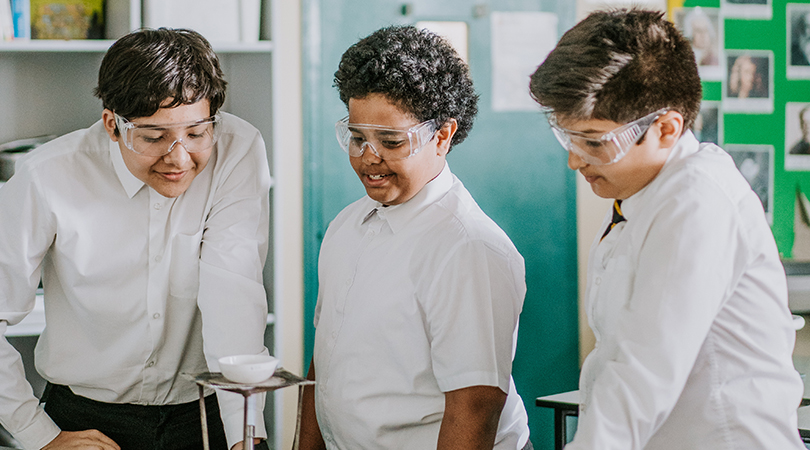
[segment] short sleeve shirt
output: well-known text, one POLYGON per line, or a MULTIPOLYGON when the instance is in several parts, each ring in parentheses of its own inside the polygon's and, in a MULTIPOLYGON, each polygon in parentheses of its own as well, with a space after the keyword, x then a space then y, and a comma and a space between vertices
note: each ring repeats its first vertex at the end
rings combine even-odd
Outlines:
POLYGON ((328 448, 435 448, 444 408, 444 392, 479 385, 496 386, 508 394, 494 448, 513 450, 525 444, 529 434, 525 410, 510 378, 519 318, 525 293, 524 261, 504 232, 485 215, 446 165, 442 173, 405 204, 385 207, 366 197, 345 208, 330 225, 322 245, 319 263, 319 296, 315 317, 316 330, 314 360, 317 375, 316 408, 320 427, 328 448))

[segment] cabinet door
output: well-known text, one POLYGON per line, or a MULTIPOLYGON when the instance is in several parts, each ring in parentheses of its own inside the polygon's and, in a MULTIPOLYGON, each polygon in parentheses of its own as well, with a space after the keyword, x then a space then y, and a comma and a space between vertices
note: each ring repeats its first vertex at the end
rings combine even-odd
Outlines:
POLYGON ((469 30, 469 60, 474 81, 481 98, 474 128, 465 142, 453 149, 448 158, 451 167, 486 213, 505 230, 525 259, 528 290, 521 319, 517 352, 513 371, 516 384, 528 410, 533 444, 539 448, 552 448, 553 425, 550 411, 535 408, 534 399, 539 396, 576 389, 578 376, 578 342, 575 189, 574 174, 566 167, 566 154, 552 136, 540 112, 497 112, 492 109, 491 14, 496 11, 544 11, 559 14, 559 34, 574 24, 575 2, 512 0, 489 0, 476 7, 472 2, 462 0, 397 2, 388 0, 361 2, 345 0, 309 0, 304 2, 304 15, 305 209, 305 365, 309 364, 314 334, 312 316, 317 294, 317 260, 320 243, 329 222, 344 206, 366 194, 334 137, 334 123, 347 113, 332 85, 334 73, 343 52, 360 38, 385 25, 399 23, 414 23, 421 20, 466 22, 469 30))

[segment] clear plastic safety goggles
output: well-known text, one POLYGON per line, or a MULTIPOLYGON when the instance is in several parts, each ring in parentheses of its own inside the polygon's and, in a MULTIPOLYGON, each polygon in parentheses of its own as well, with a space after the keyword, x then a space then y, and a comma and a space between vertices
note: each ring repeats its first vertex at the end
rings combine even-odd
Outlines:
POLYGON ((159 157, 170 153, 177 144, 182 144, 186 151, 190 153, 201 152, 212 148, 216 143, 220 134, 219 120, 221 116, 217 115, 195 121, 179 123, 147 125, 136 124, 125 119, 117 114, 114 114, 120 137, 126 147, 135 152, 146 156, 159 157))
POLYGON ((617 162, 626 155, 632 146, 636 144, 653 123, 668 111, 668 109, 662 109, 594 138, 593 133, 584 133, 566 129, 559 126, 556 118, 553 114, 549 115, 549 123, 555 136, 560 143, 568 152, 572 152, 582 159, 585 163, 592 165, 605 165, 617 162))
POLYGON ((360 157, 369 147, 375 155, 384 160, 388 161, 406 159, 418 153, 422 147, 432 140, 438 128, 438 121, 434 119, 423 122, 404 130, 375 125, 348 123, 348 115, 335 124, 337 139, 342 149, 352 157, 360 157))

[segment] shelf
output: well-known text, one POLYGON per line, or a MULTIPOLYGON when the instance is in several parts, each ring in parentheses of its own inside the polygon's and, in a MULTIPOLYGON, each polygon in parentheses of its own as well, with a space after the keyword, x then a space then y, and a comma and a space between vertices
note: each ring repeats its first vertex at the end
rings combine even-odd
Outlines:
MULTIPOLYGON (((19 40, 15 41, 0 42, 0 53, 25 52, 95 53, 105 53, 115 41, 111 40, 19 40)), ((273 46, 271 41, 258 41, 253 43, 233 42, 211 43, 217 53, 267 53, 272 51, 273 46)))
POLYGON ((18 40, 12 41, 0 42, 0 52, 105 52, 111 46, 114 41, 110 40, 18 40))

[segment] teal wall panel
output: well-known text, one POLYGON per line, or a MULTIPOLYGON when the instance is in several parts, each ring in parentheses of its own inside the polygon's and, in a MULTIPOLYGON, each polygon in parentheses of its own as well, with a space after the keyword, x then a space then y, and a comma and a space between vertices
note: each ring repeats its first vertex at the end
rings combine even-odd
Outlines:
MULTIPOLYGON (((304 4, 305 220, 305 367, 309 365, 314 335, 312 316, 317 296, 317 257, 321 240, 329 222, 344 206, 366 194, 334 138, 334 123, 347 113, 331 84, 342 52, 359 39, 388 24, 409 24, 419 20, 456 20, 468 22, 469 30, 470 65, 473 79, 481 98, 475 126, 466 141, 453 149, 448 158, 452 170, 464 183, 483 210, 505 230, 525 259, 528 289, 520 324, 518 347, 513 370, 515 382, 529 413, 533 444, 539 449, 553 449, 553 425, 551 411, 534 407, 535 397, 577 388, 579 369, 577 295, 576 225, 575 209, 576 193, 574 173, 566 168, 566 154, 552 136, 541 113, 500 113, 491 110, 490 17, 473 15, 474 2, 458 0, 408 2, 412 15, 402 16, 403 2, 384 0, 369 2, 342 0, 305 0, 304 4)), ((547 11, 559 14, 561 33, 574 24, 574 2, 515 0, 491 0, 483 4, 488 11, 547 11)))

